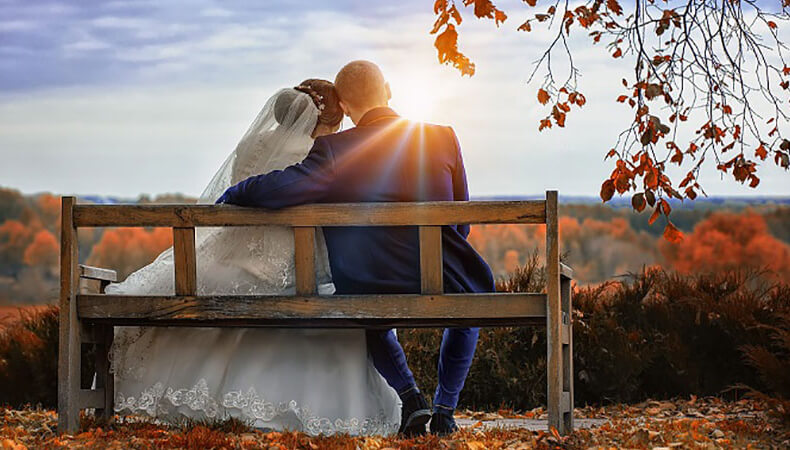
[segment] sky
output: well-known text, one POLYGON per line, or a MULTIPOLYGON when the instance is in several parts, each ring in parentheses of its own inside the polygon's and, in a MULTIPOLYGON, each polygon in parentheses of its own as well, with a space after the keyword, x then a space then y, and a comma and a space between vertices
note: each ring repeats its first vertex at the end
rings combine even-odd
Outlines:
MULTIPOLYGON (((549 36, 540 32, 528 35, 514 31, 529 11, 515 0, 498 2, 512 17, 499 29, 492 22, 474 20, 467 10, 460 45, 478 66, 475 77, 463 77, 451 67, 439 65, 429 30, 434 22, 431 0, 374 1, 364 0, 314 1, 212 1, 208 0, 138 1, 98 1, 0 0, 0 185, 31 193, 46 191, 67 194, 133 197, 169 193, 199 194, 271 94, 308 78, 333 79, 337 70, 350 60, 366 59, 379 63, 393 89, 392 107, 407 117, 453 126, 460 139, 472 196, 531 196, 553 188, 566 195, 596 195, 613 166, 602 159, 629 119, 629 110, 613 101, 621 92, 620 80, 629 63, 612 60, 603 46, 591 47, 584 36, 578 34, 575 58, 582 71, 580 88, 588 98, 587 106, 569 115, 566 128, 537 131, 538 120, 548 111, 535 100, 540 80, 526 84, 533 63, 545 49, 549 36)), ((702 176, 708 195, 786 195, 790 189, 790 174, 767 163, 760 169, 762 182, 757 192, 720 177, 711 166, 702 176)))

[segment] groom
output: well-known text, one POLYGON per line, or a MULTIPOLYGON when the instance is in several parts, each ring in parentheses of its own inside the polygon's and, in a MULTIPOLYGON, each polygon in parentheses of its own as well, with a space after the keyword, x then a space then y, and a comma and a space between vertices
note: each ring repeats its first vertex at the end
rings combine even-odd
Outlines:
MULTIPOLYGON (((376 64, 365 61, 354 61, 343 67, 336 77, 335 84, 342 108, 357 127, 336 134, 319 137, 303 162, 268 174, 251 177, 228 189, 217 202, 274 209, 307 203, 402 202, 469 200, 466 177, 458 142, 452 128, 411 122, 402 118, 388 106, 391 95, 389 86, 376 64)), ((323 231, 328 250, 331 271, 337 294, 411 294, 420 292, 419 240, 417 227, 324 227, 323 231)), ((449 328, 444 330, 438 367, 438 385, 434 397, 432 411, 417 387, 403 350, 392 330, 367 330, 368 348, 376 368, 399 395, 403 403, 400 432, 410 435, 424 434, 429 419, 431 432, 443 435, 457 430, 453 413, 473 358, 479 330, 475 328, 449 328)), ((443 227, 444 288, 445 293, 490 292, 494 290, 493 276, 489 267, 468 243, 469 225, 443 227)))

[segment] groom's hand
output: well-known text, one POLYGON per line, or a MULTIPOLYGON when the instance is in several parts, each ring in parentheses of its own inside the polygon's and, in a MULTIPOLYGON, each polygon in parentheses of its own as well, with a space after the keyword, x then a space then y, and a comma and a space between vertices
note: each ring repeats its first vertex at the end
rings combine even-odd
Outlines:
POLYGON ((228 189, 215 201, 215 204, 228 204, 232 201, 231 200, 228 189))

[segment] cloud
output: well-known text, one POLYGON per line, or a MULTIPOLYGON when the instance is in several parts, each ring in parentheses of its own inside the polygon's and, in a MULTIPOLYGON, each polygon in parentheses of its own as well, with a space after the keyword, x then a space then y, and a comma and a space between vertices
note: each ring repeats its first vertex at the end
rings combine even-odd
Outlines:
POLYGON ((8 21, 0 21, 0 32, 6 32, 25 31, 34 30, 37 26, 36 22, 28 20, 12 20, 8 21))
MULTIPOLYGON (((0 178, 3 184, 31 191, 126 195, 169 192, 198 194, 272 92, 310 77, 333 78, 338 68, 350 60, 362 58, 378 61, 392 83, 395 106, 406 108, 411 91, 428 91, 431 121, 452 125, 460 137, 474 195, 527 195, 558 187, 564 193, 594 195, 611 168, 601 159, 630 113, 612 102, 620 92, 619 78, 625 69, 606 56, 605 47, 590 47, 582 34, 573 35, 572 45, 578 44, 575 58, 583 70, 581 81, 589 103, 568 117, 568 129, 537 132, 537 120, 547 113, 533 97, 544 76, 540 72, 531 86, 526 84, 532 65, 551 38, 547 33, 526 34, 466 15, 459 46, 478 64, 476 76, 461 78, 454 69, 438 64, 429 29, 434 19, 429 2, 413 0, 395 3, 288 1, 132 1, 56 3, 6 0, 0 6, 0 94, 0 178)), ((769 166, 762 176, 761 193, 785 193, 787 174, 769 166)), ((710 172, 708 190, 712 194, 753 193, 729 182, 722 183, 710 172)), ((558 77, 566 66, 559 54, 555 60, 558 77)))
POLYGON ((235 14, 231 11, 223 8, 214 7, 209 8, 205 8, 200 11, 200 15, 206 17, 222 17, 224 18, 233 16, 235 14))

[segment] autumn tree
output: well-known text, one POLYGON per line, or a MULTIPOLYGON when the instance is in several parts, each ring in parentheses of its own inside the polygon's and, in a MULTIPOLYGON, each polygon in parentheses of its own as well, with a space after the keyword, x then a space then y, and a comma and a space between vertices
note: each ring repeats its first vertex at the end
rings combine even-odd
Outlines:
MULTIPOLYGON (((626 59, 633 70, 622 75, 622 94, 613 101, 631 110, 632 117, 617 136, 613 135, 611 148, 601 149, 614 166, 610 176, 602 183, 600 195, 605 203, 616 194, 630 194, 634 210, 641 211, 652 207, 651 224, 663 215, 667 218, 664 234, 669 241, 679 241, 683 236, 669 220, 671 209, 668 199, 692 200, 705 192, 698 176, 706 161, 735 181, 755 188, 759 185, 758 166, 767 160, 787 170, 790 165, 790 143, 779 128, 788 122, 785 98, 790 86, 790 68, 785 59, 786 48, 779 35, 780 24, 790 19, 790 0, 776 0, 760 4, 752 0, 664 0, 589 0, 580 2, 523 0, 527 18, 516 27, 525 34, 544 26, 553 36, 544 53, 538 56, 529 79, 538 79, 537 101, 549 109, 537 129, 564 128, 569 112, 586 104, 578 78, 581 69, 573 58, 572 32, 586 34, 591 45, 599 44, 605 58, 626 59), (671 180, 667 172, 669 165, 677 165, 685 175, 681 180, 671 180), (561 76, 555 70, 558 57, 567 59, 568 72, 561 76)), ((434 11, 437 17, 432 30, 440 62, 454 66, 464 75, 473 76, 476 65, 457 47, 463 15, 470 11, 477 18, 494 21, 497 27, 506 23, 509 16, 490 0, 435 0, 434 11)))
POLYGON ((46 228, 52 230, 57 230, 60 225, 61 203, 61 197, 47 193, 39 195, 35 202, 35 207, 41 220, 46 228))
POLYGON ((40 266, 52 268, 57 266, 59 259, 59 251, 60 247, 58 242, 54 235, 47 230, 39 230, 34 236, 32 241, 25 250, 23 257, 24 263, 29 266, 40 266))
POLYGON ((33 231, 27 226, 21 222, 16 220, 7 220, 0 225, 0 273, 12 273, 22 266, 26 249, 33 237, 33 231))
POLYGON ((134 228, 122 227, 105 231, 99 241, 93 248, 87 262, 88 264, 116 270, 121 280, 134 271, 153 261, 160 253, 172 245, 172 233, 170 229, 164 228, 156 228, 149 230, 141 228, 134 228))
POLYGON ((666 260, 668 267, 683 273, 706 272, 717 272, 741 269, 766 269, 770 271, 770 277, 779 280, 786 280, 790 275, 790 246, 781 241, 771 234, 762 216, 752 212, 740 213, 718 212, 697 224, 682 246, 661 243, 660 248, 666 260))

